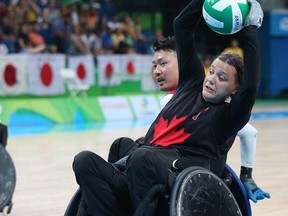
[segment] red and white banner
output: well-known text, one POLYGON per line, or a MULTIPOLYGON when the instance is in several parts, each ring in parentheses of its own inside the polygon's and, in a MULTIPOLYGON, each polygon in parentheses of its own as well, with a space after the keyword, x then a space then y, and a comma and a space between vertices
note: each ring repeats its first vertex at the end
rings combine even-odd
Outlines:
POLYGON ((28 56, 19 54, 21 55, 14 54, 16 55, 11 55, 1 56, 0 59, 0 96, 27 94, 28 92, 27 67, 27 57, 28 56))
POLYGON ((60 69, 65 68, 65 55, 59 54, 41 54, 39 55, 30 55, 28 59, 29 83, 29 91, 31 95, 55 95, 64 94, 65 90, 62 78, 60 73, 60 69))
POLYGON ((127 80, 132 81, 138 81, 141 79, 142 67, 143 69, 142 55, 121 55, 119 56, 120 64, 120 72, 122 76, 121 77, 121 81, 127 80))
POLYGON ((99 55, 98 57, 97 55, 98 63, 98 80, 99 86, 116 86, 121 84, 122 80, 120 76, 121 75, 120 70, 121 65, 120 64, 120 60, 119 56, 121 55, 99 55))
POLYGON ((153 77, 153 73, 152 75, 153 70, 153 66, 152 62, 153 56, 149 55, 144 55, 146 56, 142 56, 142 66, 143 64, 142 71, 141 86, 141 90, 145 92, 150 91, 155 91, 159 90, 159 88, 153 77))
POLYGON ((87 85, 94 85, 95 83, 95 81, 94 68, 95 70, 93 56, 91 55, 82 55, 80 56, 70 56, 68 59, 68 68, 69 68, 76 72, 76 77, 79 81, 79 83, 87 85))

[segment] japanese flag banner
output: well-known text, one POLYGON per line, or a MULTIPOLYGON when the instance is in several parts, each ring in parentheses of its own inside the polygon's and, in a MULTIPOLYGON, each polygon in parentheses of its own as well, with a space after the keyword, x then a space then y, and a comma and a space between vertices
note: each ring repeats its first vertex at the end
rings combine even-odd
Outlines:
POLYGON ((57 95, 65 93, 65 89, 62 77, 61 78, 60 70, 65 67, 65 55, 59 54, 42 54, 38 55, 33 55, 29 56, 28 62, 29 84, 29 91, 31 95, 43 96, 48 95, 57 95))
POLYGON ((27 65, 27 56, 25 55, 20 55, 14 54, 16 55, 12 55, 0 56, 0 95, 3 96, 27 94, 28 92, 28 81, 27 76, 28 78, 27 65))

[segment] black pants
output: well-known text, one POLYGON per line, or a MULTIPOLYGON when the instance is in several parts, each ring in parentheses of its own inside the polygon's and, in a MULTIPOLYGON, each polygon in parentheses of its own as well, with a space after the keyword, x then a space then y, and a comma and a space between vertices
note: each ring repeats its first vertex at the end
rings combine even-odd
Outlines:
POLYGON ((94 153, 89 151, 83 151, 76 155, 74 159, 73 165, 73 169, 76 177, 76 180, 80 187, 82 195, 82 198, 86 203, 89 214, 97 216, 113 216, 117 215, 122 216, 127 216, 132 215, 132 210, 129 193, 127 179, 126 174, 121 172, 112 165, 94 153))
POLYGON ((108 162, 113 163, 114 163, 120 159, 128 155, 138 147, 138 145, 135 141, 128 137, 120 137, 113 142, 109 150, 108 158, 108 162))
MULTIPOLYGON (((108 162, 113 163, 128 155, 137 148, 139 147, 139 145, 137 141, 135 141, 128 137, 120 137, 113 142, 110 148, 108 158, 108 162)), ((218 159, 211 159, 210 164, 210 171, 211 171, 219 177, 221 177, 226 163, 227 157, 227 155, 224 155, 224 156, 218 159)), ((141 142, 141 138, 137 139, 141 142)))
MULTIPOLYGON (((170 170, 171 166, 170 161, 181 157, 177 152, 170 149, 155 147, 139 147, 130 153, 126 166, 126 172, 121 172, 113 165, 107 162, 99 156, 91 152, 87 151, 82 152, 76 155, 73 164, 73 169, 75 173, 76 180, 80 187, 82 193, 82 197, 86 204, 90 215, 105 216, 115 215, 120 216, 128 216, 134 214, 143 216, 168 215, 168 209, 166 214, 158 213, 157 208, 157 204, 164 199, 165 195, 170 194, 171 189, 175 176, 170 170)), ((201 165, 206 163, 202 159, 194 158, 189 166, 196 165, 201 165)), ((209 160, 206 164, 209 166, 209 160)))
POLYGON ((126 173, 121 172, 111 164, 107 162, 99 156, 89 151, 84 151, 75 156, 73 164, 73 169, 75 173, 77 183, 79 184, 83 198, 91 215, 104 216, 108 216, 112 215, 119 216, 128 216, 133 214, 137 210, 138 206, 142 207, 145 212, 139 211, 144 216, 151 216, 156 215, 156 207, 159 200, 158 195, 163 198, 165 193, 169 193, 168 185, 171 180, 171 173, 164 163, 149 149, 136 149, 129 157, 127 161, 127 168, 126 173), (152 196, 150 201, 143 204, 143 198, 152 193, 150 188, 154 188, 155 192, 158 196, 152 196))

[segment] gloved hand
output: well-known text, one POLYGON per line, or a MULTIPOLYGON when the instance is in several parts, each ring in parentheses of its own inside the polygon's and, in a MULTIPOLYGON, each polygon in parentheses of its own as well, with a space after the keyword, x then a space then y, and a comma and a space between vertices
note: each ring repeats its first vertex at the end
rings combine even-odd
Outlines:
POLYGON ((259 28, 261 27, 264 15, 261 6, 257 0, 248 0, 248 1, 250 5, 250 10, 244 21, 244 27, 252 25, 257 26, 257 28, 259 28))
POLYGON ((245 188, 249 198, 250 199, 255 203, 259 200, 265 199, 265 197, 270 199, 270 195, 271 194, 267 193, 260 188, 259 188, 255 182, 252 177, 252 168, 247 168, 242 166, 241 168, 240 179, 242 182, 245 188))

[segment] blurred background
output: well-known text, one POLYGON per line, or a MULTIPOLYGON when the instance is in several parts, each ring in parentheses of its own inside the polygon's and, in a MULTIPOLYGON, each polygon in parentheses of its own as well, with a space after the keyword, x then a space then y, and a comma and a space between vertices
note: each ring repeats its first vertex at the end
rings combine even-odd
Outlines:
MULTIPOLYGON (((172 20, 189 1, 185 0, 80 0, 0 0, 0 109, 0 118, 5 125, 14 126, 84 122, 91 121, 101 121, 121 117, 111 115, 115 107, 125 107, 128 116, 120 116, 125 119, 139 119, 158 112, 159 92, 151 76, 151 63, 152 53, 151 46, 154 40, 166 36, 173 35, 172 20), (130 98, 135 95, 146 96, 140 99, 130 98), (147 109, 147 103, 153 104, 151 108, 147 109), (142 109, 142 113, 137 115, 137 110, 142 109), (131 104, 138 104, 135 109, 131 104), (107 107, 111 108, 108 113, 107 107)), ((262 78, 257 101, 264 102, 287 101, 288 95, 288 73, 286 63, 288 59, 288 0, 259 0, 265 12, 265 18, 259 33, 261 47, 262 69, 262 78)), ((205 64, 226 48, 231 48, 233 40, 237 50, 241 48, 240 33, 224 36, 212 32, 205 23, 201 22, 196 35, 199 54, 205 64)))
MULTIPOLYGON (((15 163, 17 178, 16 188, 13 198, 12 215, 51 216, 63 214, 77 186, 71 166, 74 156, 84 149, 91 150, 106 158, 110 145, 117 137, 128 136, 134 139, 144 135, 148 127, 160 110, 159 102, 165 93, 159 91, 151 75, 152 67, 152 54, 151 45, 155 39, 173 35, 172 23, 174 18, 190 0, 0 0, 0 122, 8 126, 9 136, 7 148, 15 163)), ((256 169, 253 175, 261 187, 271 193, 272 199, 259 202, 253 208, 254 215, 287 215, 287 194, 285 189, 287 182, 287 165, 288 69, 288 0, 259 0, 264 10, 265 16, 263 24, 258 33, 261 47, 262 73, 261 83, 250 121, 259 131, 259 146, 257 145, 256 169)), ((241 50, 242 44, 240 33, 224 36, 213 33, 202 20, 196 33, 198 51, 204 66, 209 65, 213 57, 226 49, 241 50)), ((228 161, 237 172, 240 163, 238 139, 228 161)))

